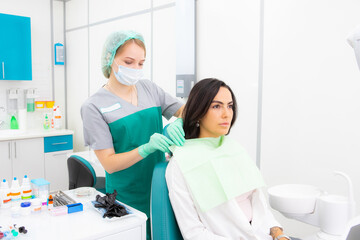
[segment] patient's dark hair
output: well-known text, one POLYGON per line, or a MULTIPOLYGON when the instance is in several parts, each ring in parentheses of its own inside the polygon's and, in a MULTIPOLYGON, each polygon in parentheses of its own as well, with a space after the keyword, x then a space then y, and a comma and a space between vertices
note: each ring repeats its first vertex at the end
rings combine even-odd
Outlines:
POLYGON ((237 113, 237 105, 235 96, 232 91, 231 88, 222 81, 214 78, 208 78, 200 81, 195 84, 190 93, 182 115, 184 122, 183 126, 185 134, 185 139, 198 138, 200 133, 200 128, 196 127, 196 123, 205 116, 213 100, 219 91, 220 87, 226 87, 230 92, 232 97, 233 103, 233 117, 230 126, 229 132, 234 123, 236 119, 237 113))

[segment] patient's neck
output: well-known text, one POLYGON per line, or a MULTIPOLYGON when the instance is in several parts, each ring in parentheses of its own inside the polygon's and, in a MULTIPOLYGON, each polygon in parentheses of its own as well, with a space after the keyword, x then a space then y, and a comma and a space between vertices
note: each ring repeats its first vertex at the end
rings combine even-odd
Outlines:
POLYGON ((210 134, 202 134, 201 131, 198 138, 218 138, 224 135, 210 134))

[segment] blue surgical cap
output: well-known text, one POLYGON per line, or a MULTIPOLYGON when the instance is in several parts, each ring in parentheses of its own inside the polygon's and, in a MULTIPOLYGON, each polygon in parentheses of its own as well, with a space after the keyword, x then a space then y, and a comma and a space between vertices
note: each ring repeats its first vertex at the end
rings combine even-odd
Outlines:
POLYGON ((102 71, 105 77, 109 78, 111 71, 111 66, 113 62, 117 49, 127 41, 131 39, 138 39, 144 42, 142 35, 136 32, 132 31, 117 31, 119 32, 114 32, 109 35, 104 44, 101 59, 101 63, 102 71))

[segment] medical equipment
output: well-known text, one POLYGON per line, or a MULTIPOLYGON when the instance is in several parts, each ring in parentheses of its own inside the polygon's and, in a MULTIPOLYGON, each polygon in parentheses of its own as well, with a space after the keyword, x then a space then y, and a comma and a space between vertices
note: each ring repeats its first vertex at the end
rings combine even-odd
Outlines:
MULTIPOLYGON (((334 174, 344 177, 347 181, 348 187, 348 192, 347 197, 337 195, 329 194, 314 186, 309 185, 293 184, 278 185, 268 189, 270 206, 274 209, 282 213, 285 217, 297 220, 315 226, 320 227, 320 231, 316 235, 303 238, 303 240, 355 240, 355 238, 348 238, 350 231, 353 235, 353 227, 357 228, 360 227, 360 216, 354 218, 355 212, 355 204, 351 180, 347 175, 341 172, 334 172, 334 174)), ((358 231, 356 239, 360 239, 359 231, 358 231)))
POLYGON ((347 40, 348 42, 354 50, 355 55, 359 69, 360 69, 360 25, 359 25, 348 35, 347 40))
POLYGON ((52 194, 54 198, 54 207, 62 206, 67 205, 74 204, 77 202, 68 196, 68 195, 61 191, 55 191, 57 192, 52 192, 52 194))

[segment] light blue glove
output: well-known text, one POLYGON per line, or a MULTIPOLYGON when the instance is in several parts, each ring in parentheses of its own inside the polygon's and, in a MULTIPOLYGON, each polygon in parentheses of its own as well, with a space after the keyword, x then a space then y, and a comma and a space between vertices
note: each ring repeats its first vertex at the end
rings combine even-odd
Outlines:
POLYGON ((173 145, 174 143, 169 139, 163 135, 158 133, 154 133, 150 138, 150 140, 148 143, 141 145, 138 149, 139 154, 144 158, 145 158, 150 154, 156 151, 157 150, 159 150, 163 152, 167 152, 170 153, 169 146, 173 145))
POLYGON ((174 123, 169 124, 167 128, 166 129, 168 135, 173 142, 178 146, 183 146, 183 145, 185 141, 185 137, 184 139, 185 134, 183 128, 183 122, 182 118, 178 118, 178 119, 173 122, 174 123))

